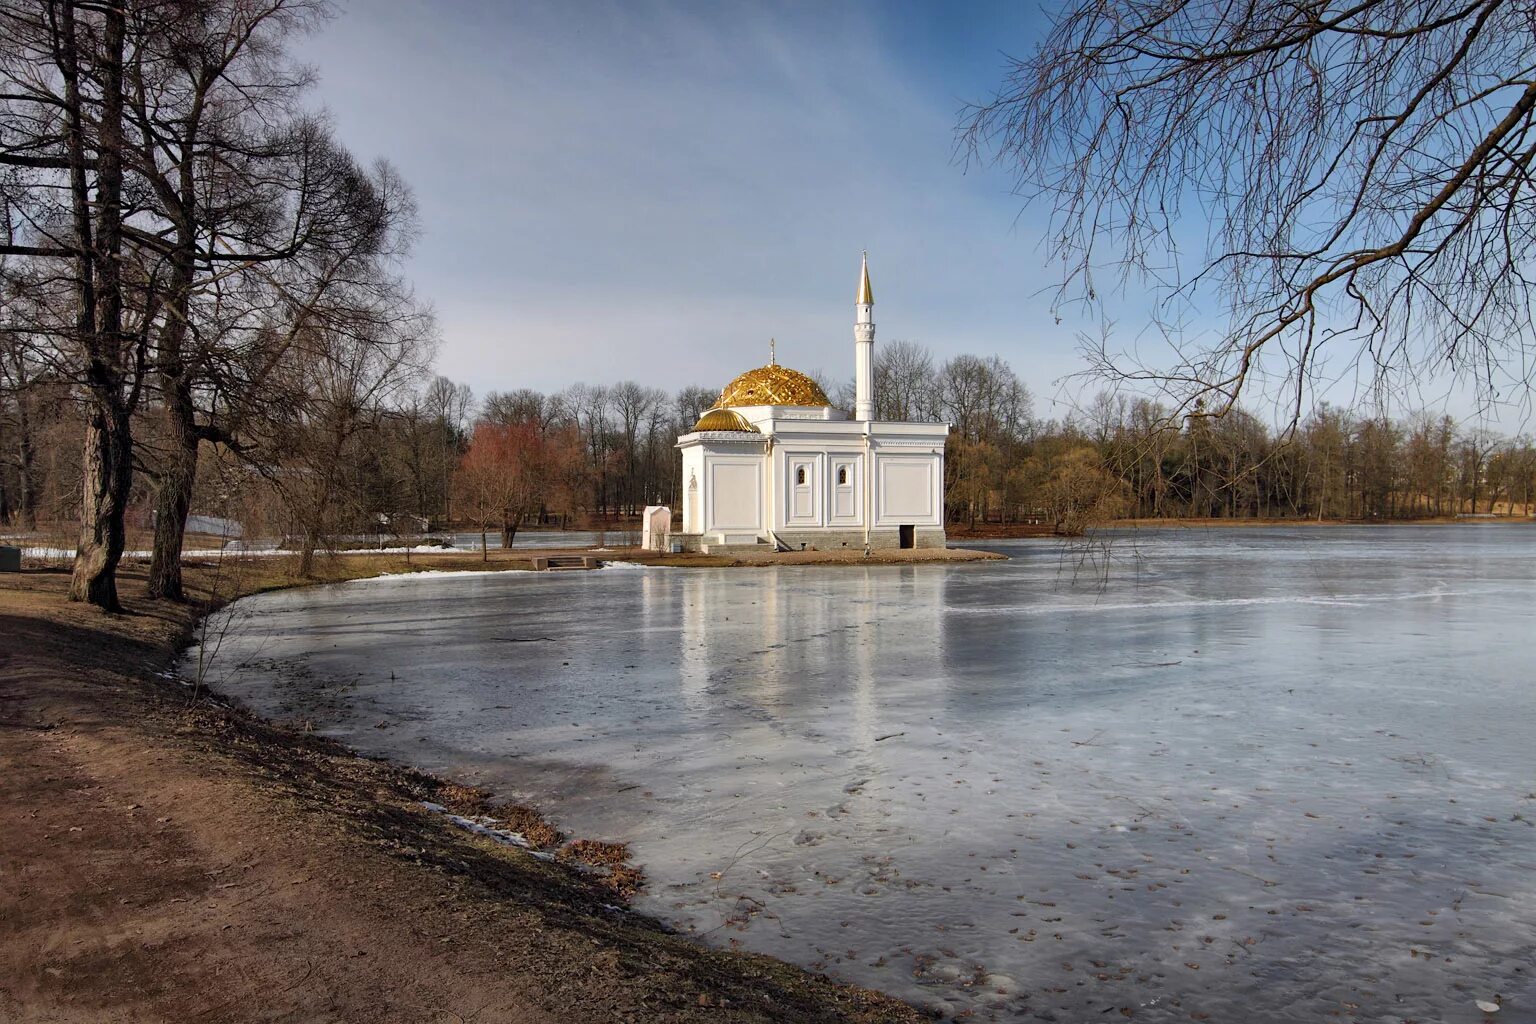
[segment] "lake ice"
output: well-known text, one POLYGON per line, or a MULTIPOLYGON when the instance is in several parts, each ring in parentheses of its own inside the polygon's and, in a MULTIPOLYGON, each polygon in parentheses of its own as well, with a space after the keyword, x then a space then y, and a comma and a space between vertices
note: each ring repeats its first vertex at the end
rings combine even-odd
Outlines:
POLYGON ((1536 695, 1532 687, 1536 527, 1507 525, 1107 531, 1100 544, 998 542, 1011 562, 713 570, 616 568, 590 573, 396 577, 247 598, 211 668, 214 688, 266 715, 303 720, 353 746, 537 803, 568 833, 628 841, 651 879, 638 905, 711 943, 763 951, 942 1010, 983 1019, 1288 1021, 1306 1019, 1481 1021, 1475 1000, 1504 1000, 1507 1018, 1536 1013, 1536 695))

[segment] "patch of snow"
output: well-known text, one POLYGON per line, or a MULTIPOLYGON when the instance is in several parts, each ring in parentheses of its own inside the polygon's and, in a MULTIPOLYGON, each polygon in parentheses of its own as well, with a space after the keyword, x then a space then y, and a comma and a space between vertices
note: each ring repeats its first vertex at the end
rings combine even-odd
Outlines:
POLYGON ((529 850, 543 859, 549 859, 549 855, 532 850, 533 844, 522 834, 509 830, 496 827, 495 819, 487 818, 470 818, 452 813, 442 805, 427 801, 422 801, 421 806, 430 811, 444 815, 452 824, 465 830, 491 839, 502 844, 529 850))
MULTIPOLYGON (((251 548, 236 540, 231 542, 221 549, 188 549, 183 551, 183 559, 211 559, 229 555, 248 557, 294 556, 300 553, 296 550, 285 548, 251 548)), ((431 545, 418 545, 413 547, 397 547, 348 549, 323 553, 341 555, 387 555, 464 553, 457 549, 431 545)), ((58 559, 73 558, 76 553, 74 549, 36 546, 22 548, 23 557, 39 559, 58 559)), ((124 550, 122 557, 126 559, 147 559, 153 556, 150 549, 124 550)))
POLYGON ((392 580, 396 581, 420 579, 426 578, 431 579, 453 577, 469 577, 502 575, 512 570, 424 570, 417 572, 385 573, 374 576, 355 579, 347 581, 354 584, 392 580))
POLYGON ((335 553, 344 555, 355 554, 409 554, 454 553, 462 553, 459 549, 432 544, 423 544, 405 547, 363 548, 342 550, 335 553))

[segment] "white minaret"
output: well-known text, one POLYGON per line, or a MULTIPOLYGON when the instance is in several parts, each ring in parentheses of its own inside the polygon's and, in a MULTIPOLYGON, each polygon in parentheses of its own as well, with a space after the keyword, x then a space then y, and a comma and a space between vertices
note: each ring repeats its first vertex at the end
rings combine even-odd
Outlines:
POLYGON ((856 302, 855 347, 855 407, 854 418, 863 422, 875 419, 875 408, 873 390, 873 348, 875 325, 872 318, 873 298, 867 264, 867 250, 863 258, 860 283, 856 302))

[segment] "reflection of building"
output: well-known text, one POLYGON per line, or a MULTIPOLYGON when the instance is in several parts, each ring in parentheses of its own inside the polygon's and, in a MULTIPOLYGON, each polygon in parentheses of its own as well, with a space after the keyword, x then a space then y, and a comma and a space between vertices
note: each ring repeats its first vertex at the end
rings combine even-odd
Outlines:
POLYGON ((774 362, 743 373, 728 384, 716 403, 678 443, 683 455, 683 531, 688 547, 709 551, 767 544, 785 547, 943 547, 943 456, 948 424, 876 421, 873 388, 873 300, 866 260, 856 301, 855 350, 855 408, 852 415, 833 408, 823 390, 809 377, 774 362))
POLYGON ((748 581, 730 572, 646 573, 646 626, 662 636, 675 608, 678 651, 677 694, 690 728, 731 740, 723 755, 779 765, 788 776, 807 752, 806 742, 823 751, 828 738, 839 745, 841 757, 851 744, 862 756, 885 752, 879 759, 858 761, 859 770, 882 771, 902 760, 901 747, 879 743, 880 738, 926 720, 933 701, 957 699, 941 652, 950 624, 944 612, 944 589, 952 575, 936 566, 874 565, 825 569, 765 569, 766 576, 748 581))

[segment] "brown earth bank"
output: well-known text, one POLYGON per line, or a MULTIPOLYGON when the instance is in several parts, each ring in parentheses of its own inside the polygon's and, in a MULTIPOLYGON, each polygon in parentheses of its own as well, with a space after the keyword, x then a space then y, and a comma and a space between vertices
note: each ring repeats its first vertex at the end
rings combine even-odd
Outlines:
POLYGON ((951 524, 945 529, 949 540, 988 539, 1007 539, 1058 536, 1054 524, 1021 522, 1011 523, 993 523, 979 522, 974 524, 951 524))
MULTIPOLYGON (((42 569, 0 577, 0 1021, 409 1021, 431 1022, 634 1021, 917 1021, 917 1011, 884 995, 841 985, 770 958, 705 948, 628 909, 605 881, 459 829, 421 803, 430 799, 464 813, 485 811, 480 796, 194 696, 167 671, 202 611, 238 577, 242 593, 296 584, 287 558, 188 565, 201 605, 171 605, 141 600, 142 566, 128 566, 121 581, 129 613, 112 617, 66 600, 67 574, 42 569)), ((478 557, 391 558, 353 555, 323 562, 322 577, 333 580, 422 568, 484 568, 478 557)), ((571 858, 616 867, 622 849, 580 841, 565 848, 571 858)), ((527 564, 521 553, 494 562, 509 569, 527 564)), ((515 825, 534 834, 540 823, 530 816, 515 825)))
MULTIPOLYGON (((1447 516, 1404 519, 1226 518, 1133 518, 1110 520, 1089 528, 1168 528, 1350 526, 1405 526, 1451 524, 1528 523, 1536 521, 1533 517, 1483 514, 1476 516, 1447 516)), ((973 526, 952 525, 946 529, 950 541, 1029 538, 1058 536, 1053 526, 1046 524, 1016 523, 978 523, 973 526)))
POLYGON ((1403 526, 1458 524, 1480 525, 1536 522, 1534 517, 1479 514, 1475 515, 1444 516, 1407 519, 1366 518, 1362 519, 1336 518, 1325 519, 1305 518, 1134 518, 1114 520, 1101 525, 1105 527, 1158 527, 1162 528, 1257 527, 1403 526))

